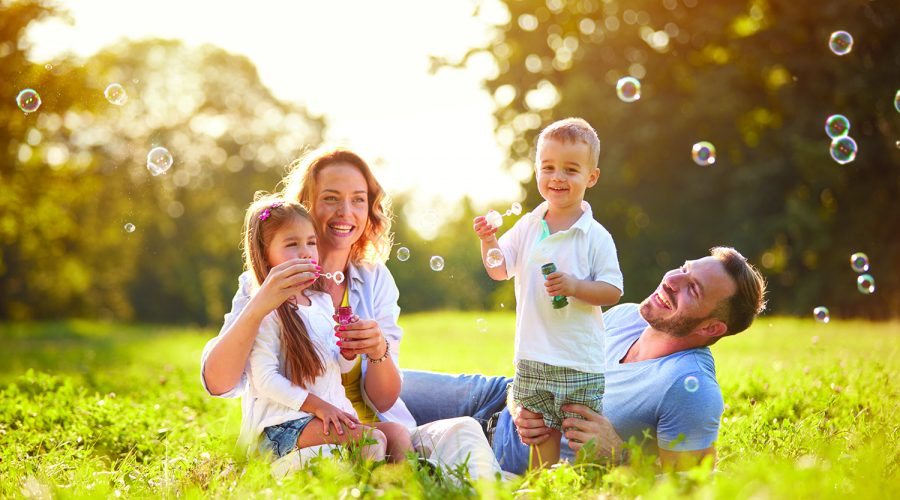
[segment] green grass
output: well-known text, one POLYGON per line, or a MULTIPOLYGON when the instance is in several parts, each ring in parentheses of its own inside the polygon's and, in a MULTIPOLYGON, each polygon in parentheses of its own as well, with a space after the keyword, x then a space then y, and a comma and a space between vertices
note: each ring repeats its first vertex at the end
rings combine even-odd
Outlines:
MULTIPOLYGON (((429 498, 478 496, 506 498, 525 495, 550 498, 596 497, 602 494, 625 497, 664 498, 681 495, 722 498, 898 498, 900 490, 900 323, 833 322, 826 325, 790 318, 762 318, 749 332, 724 340, 713 348, 726 405, 719 441, 719 472, 711 476, 701 468, 678 476, 656 476, 651 467, 639 465, 613 468, 581 463, 508 483, 483 482, 471 488, 433 478, 411 465, 375 467, 326 461, 277 483, 261 461, 244 462, 232 452, 240 418, 239 402, 207 398, 198 384, 199 351, 214 331, 175 327, 137 326, 77 321, 39 324, 0 324, 4 364, 0 368, 0 497, 42 496, 81 497, 137 496, 338 497, 371 496, 429 498)), ((405 315, 402 323, 407 333, 401 358, 405 368, 511 375, 514 316, 509 313, 440 313, 405 315), (485 318, 487 331, 480 331, 475 322, 485 318)))

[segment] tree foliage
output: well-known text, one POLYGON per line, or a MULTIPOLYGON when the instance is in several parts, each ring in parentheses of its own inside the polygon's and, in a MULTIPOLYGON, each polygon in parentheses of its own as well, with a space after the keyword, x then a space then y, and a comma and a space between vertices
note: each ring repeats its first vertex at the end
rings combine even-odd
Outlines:
MULTIPOLYGON (((894 2, 829 0, 814 4, 786 0, 716 1, 694 0, 504 0, 510 15, 506 25, 497 26, 493 42, 479 51, 492 55, 500 72, 485 84, 497 99, 497 135, 509 148, 510 166, 530 168, 536 136, 542 126, 566 116, 582 116, 596 128, 602 141, 600 182, 586 194, 597 219, 609 229, 616 240, 626 284, 626 299, 639 300, 655 287, 663 272, 720 244, 735 246, 764 270, 769 282, 770 311, 806 314, 816 305, 827 305, 839 314, 879 317, 900 313, 900 275, 891 268, 900 258, 900 212, 895 208, 900 180, 900 116, 892 103, 900 84, 900 15, 894 2), (830 158, 825 118, 837 112, 848 117, 860 152, 855 161, 842 167, 830 158), (873 296, 858 293, 848 257, 857 250, 869 254, 878 289, 873 296), (642 97, 629 104, 616 98, 616 80, 629 75, 641 78, 642 97), (693 164, 690 153, 693 143, 705 140, 715 144, 719 160, 710 168, 693 164), (828 50, 829 35, 840 28, 854 35, 852 53, 839 57, 828 50)), ((529 207, 541 201, 533 182, 527 184, 529 207)))
POLYGON ((284 166, 303 149, 319 143, 323 123, 297 106, 278 101, 261 82, 251 61, 210 46, 189 48, 177 42, 161 40, 117 43, 84 61, 68 56, 46 66, 28 61, 21 49, 27 25, 53 12, 38 2, 0 3, 0 88, 5 98, 0 110, 0 187, 0 317, 17 319, 65 316, 104 316, 155 321, 218 322, 227 308, 240 268, 239 241, 243 212, 257 189, 274 190, 284 166), (145 165, 149 149, 165 146, 174 156, 174 166, 164 175, 152 176, 145 165), (16 108, 14 97, 23 88, 35 88, 43 98, 40 109, 28 115, 16 108), (125 86, 129 101, 119 108, 104 99, 104 88, 115 81, 125 86), (122 229, 127 222, 136 225, 132 234, 122 229))

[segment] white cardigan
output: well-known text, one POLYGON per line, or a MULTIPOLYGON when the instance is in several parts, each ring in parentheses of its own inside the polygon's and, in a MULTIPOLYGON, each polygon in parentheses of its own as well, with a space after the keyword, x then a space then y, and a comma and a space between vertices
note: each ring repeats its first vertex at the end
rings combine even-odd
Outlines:
POLYGON ((304 292, 311 300, 311 306, 299 306, 296 311, 302 320, 325 368, 325 373, 316 378, 313 384, 305 388, 295 385, 285 375, 285 356, 282 348, 280 324, 276 310, 266 316, 262 323, 250 355, 246 371, 249 383, 242 402, 243 415, 239 442, 245 446, 255 441, 266 427, 312 415, 299 409, 310 393, 355 416, 356 412, 345 394, 340 374, 353 366, 340 355, 333 332, 334 323, 330 297, 321 292, 304 292))
MULTIPOLYGON (((403 332, 397 323, 400 311, 398 304, 399 292, 390 272, 384 264, 364 264, 356 265, 349 263, 348 271, 349 300, 355 314, 364 319, 372 319, 377 321, 386 340, 391 344, 390 354, 398 369, 403 332)), ((219 397, 232 398, 241 396, 248 386, 246 369, 239 382, 233 389, 222 394, 211 394, 203 377, 203 369, 210 352, 220 339, 222 334, 234 321, 249 301, 252 288, 252 278, 249 272, 245 272, 239 277, 237 290, 232 302, 232 309, 226 316, 219 335, 209 340, 204 348, 201 358, 200 378, 204 389, 211 395, 219 397)), ((380 420, 400 423, 410 429, 415 429, 416 423, 403 401, 398 398, 394 405, 384 413, 377 413, 380 420)), ((364 387, 368 363, 362 362, 363 396, 368 405, 368 400, 364 387)))

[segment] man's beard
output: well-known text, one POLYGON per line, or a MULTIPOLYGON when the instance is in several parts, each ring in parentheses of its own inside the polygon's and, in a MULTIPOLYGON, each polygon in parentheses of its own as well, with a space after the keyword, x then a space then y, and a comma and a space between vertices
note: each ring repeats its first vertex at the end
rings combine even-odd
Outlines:
POLYGON ((677 315, 675 317, 666 319, 658 318, 648 318, 652 306, 650 302, 651 298, 647 297, 640 305, 639 313, 652 328, 670 335, 677 338, 682 338, 690 334, 705 318, 699 318, 685 317, 677 315))

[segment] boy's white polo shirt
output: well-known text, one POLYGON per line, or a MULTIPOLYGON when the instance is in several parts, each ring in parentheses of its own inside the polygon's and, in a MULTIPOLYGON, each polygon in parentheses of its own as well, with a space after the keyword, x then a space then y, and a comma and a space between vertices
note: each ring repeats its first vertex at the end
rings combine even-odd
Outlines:
POLYGON ((515 361, 523 359, 594 373, 605 371, 603 338, 605 333, 601 308, 568 296, 569 305, 560 309, 553 309, 550 296, 546 292, 541 266, 552 261, 559 271, 573 275, 576 279, 605 282, 623 291, 623 279, 618 263, 615 245, 610 233, 593 218, 590 205, 584 201, 580 204, 584 214, 569 229, 552 234, 541 240, 543 229, 542 221, 548 209, 546 201, 526 215, 498 240, 504 256, 508 278, 515 277, 516 319, 515 361))

